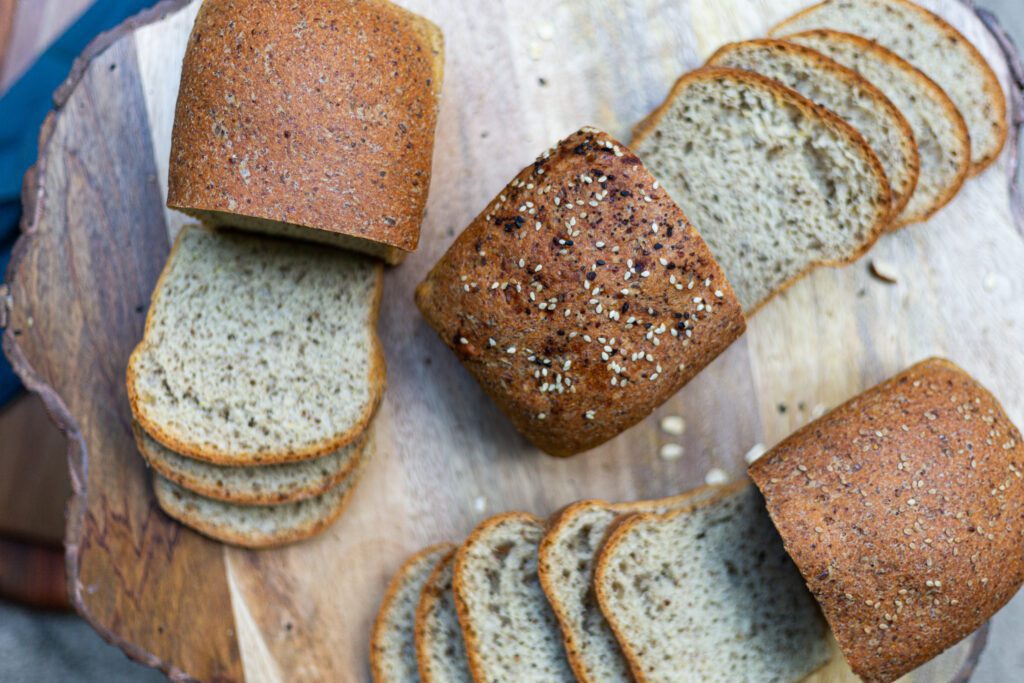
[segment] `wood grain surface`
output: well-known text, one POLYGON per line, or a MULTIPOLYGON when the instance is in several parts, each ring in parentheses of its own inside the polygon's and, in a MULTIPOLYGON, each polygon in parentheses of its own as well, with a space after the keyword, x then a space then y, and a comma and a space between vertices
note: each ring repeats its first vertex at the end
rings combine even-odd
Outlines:
MULTIPOLYGON (((168 0, 152 14, 96 44, 69 81, 42 135, 39 165, 25 186, 29 210, 10 274, 13 305, 3 347, 68 435, 74 497, 67 532, 70 595, 83 616, 131 656, 181 678, 208 680, 367 680, 368 631, 386 581, 408 554, 432 542, 460 539, 487 514, 516 508, 543 515, 582 496, 622 500, 666 495, 698 485, 712 466, 741 476, 746 452, 757 443, 773 444, 816 414, 928 355, 945 354, 974 374, 1001 398, 1014 421, 1024 423, 1024 315, 1024 240, 1011 210, 1015 139, 998 162, 932 221, 884 237, 865 261, 845 269, 818 271, 753 318, 748 333, 650 419, 594 452, 562 461, 535 452, 511 427, 415 311, 411 291, 456 235, 515 172, 556 140, 587 123, 627 140, 630 127, 663 99, 674 79, 728 40, 756 35, 805 3, 798 0, 581 0, 480 3, 471 10, 456 0, 407 0, 401 3, 438 23, 446 33, 447 63, 431 194, 420 250, 387 276, 381 325, 389 366, 389 390, 373 429, 375 458, 343 519, 309 543, 257 553, 220 546, 182 528, 158 512, 132 440, 123 383, 126 358, 140 335, 149 295, 182 216, 162 208, 179 65, 198 3, 168 0), (894 285, 871 278, 866 264, 874 257, 889 262, 899 274, 894 285), (688 428, 682 437, 668 437, 657 428, 662 415, 682 415, 688 428), (685 447, 683 459, 659 460, 658 447, 671 440, 685 447)), ((998 41, 969 7, 955 0, 931 0, 925 3, 959 26, 991 60, 1009 93, 1018 91, 998 41)), ((964 678, 984 640, 975 636, 912 677, 924 681, 964 678)), ((1024 609, 1020 598, 1006 609, 1024 609)))

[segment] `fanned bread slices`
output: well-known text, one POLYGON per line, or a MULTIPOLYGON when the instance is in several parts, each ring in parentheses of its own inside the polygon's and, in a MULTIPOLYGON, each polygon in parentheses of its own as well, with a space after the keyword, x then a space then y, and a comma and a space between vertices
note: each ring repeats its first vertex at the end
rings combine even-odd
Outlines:
POLYGON ((416 608, 415 623, 415 647, 421 683, 470 683, 472 679, 469 669, 465 645, 458 619, 452 587, 454 575, 455 552, 453 549, 439 561, 432 571, 423 588, 416 608))
POLYGON ((320 496, 278 505, 243 505, 207 498, 181 487, 156 473, 152 476, 157 502, 166 514, 212 539, 248 548, 265 548, 303 540, 323 530, 340 516, 359 480, 368 458, 363 455, 354 469, 341 483, 320 496))
POLYGON ((565 508, 550 521, 538 552, 538 572, 541 585, 559 622, 568 658, 577 679, 583 683, 603 683, 609 681, 628 681, 632 675, 613 632, 599 609, 593 589, 594 568, 599 550, 615 520, 622 515, 641 512, 663 513, 677 507, 694 504, 715 494, 719 488, 710 486, 699 488, 681 495, 665 499, 616 504, 590 500, 581 501, 565 508))
POLYGON ((680 77, 662 106, 638 127, 633 148, 695 224, 723 269, 748 314, 814 266, 846 263, 857 258, 875 242, 891 215, 891 191, 881 163, 862 136, 844 120, 777 82, 753 72, 707 67, 680 77))
POLYGON ((442 543, 424 549, 405 562, 390 582, 373 628, 370 653, 371 671, 374 683, 414 683, 419 680, 416 652, 414 627, 417 606, 422 590, 436 565, 456 547, 452 543, 442 543))
POLYGON ((917 184, 920 168, 920 157, 911 127, 904 116, 882 91, 860 75, 813 49, 779 40, 763 39, 728 44, 719 49, 708 61, 708 65, 752 71, 773 79, 835 113, 861 133, 881 161, 892 190, 892 216, 898 216, 909 201, 917 184))
POLYGON ((163 477, 186 489, 208 498, 247 505, 273 505, 292 502, 321 495, 342 482, 353 470, 362 456, 367 440, 365 432, 350 444, 332 453, 312 460, 254 467, 232 467, 217 465, 179 455, 156 441, 136 424, 133 424, 137 447, 149 465, 163 477))
POLYGON ((629 516, 615 527, 599 556, 594 585, 601 609, 615 632, 637 682, 798 681, 829 660, 827 630, 823 619, 799 572, 789 558, 755 487, 747 485, 730 487, 708 501, 663 515, 646 513, 629 516))
POLYGON ((472 533, 457 553, 453 589, 459 621, 465 641, 470 670, 476 683, 515 681, 552 683, 575 680, 566 656, 557 621, 548 604, 537 577, 537 550, 544 530, 542 521, 524 513, 508 513, 485 520, 472 533))
POLYGON ((994 161, 1004 146, 1008 131, 1006 99, 996 75, 975 46, 942 18, 907 0, 828 0, 803 11, 775 27, 771 32, 774 37, 816 29, 831 29, 861 36, 890 50, 918 68, 945 90, 962 114, 968 126, 972 150, 972 172, 977 173, 994 161))
POLYGON ((288 462, 321 456, 346 446, 363 432, 378 404, 383 390, 385 366, 376 330, 383 266, 371 259, 330 248, 253 235, 186 227, 180 233, 153 295, 144 338, 128 361, 127 386, 134 419, 156 440, 179 454, 219 464, 236 466, 288 462))
POLYGON ((859 36, 830 30, 818 30, 785 36, 785 40, 812 48, 860 74, 879 88, 902 112, 912 128, 920 154, 920 173, 917 185, 908 204, 890 227, 894 228, 926 220, 954 198, 966 179, 971 166, 971 146, 967 127, 962 116, 945 91, 912 65, 889 50, 859 36))

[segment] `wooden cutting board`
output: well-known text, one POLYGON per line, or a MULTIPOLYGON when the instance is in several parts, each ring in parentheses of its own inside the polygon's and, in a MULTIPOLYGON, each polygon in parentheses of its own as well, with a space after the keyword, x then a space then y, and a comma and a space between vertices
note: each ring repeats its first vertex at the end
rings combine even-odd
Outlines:
MULTIPOLYGON (((125 360, 141 335, 150 293, 183 217, 164 208, 168 154, 181 57, 199 3, 171 0, 96 42, 57 95, 58 108, 43 128, 39 164, 26 182, 27 218, 9 278, 4 346, 28 386, 41 395, 72 443, 70 462, 74 490, 66 538, 70 594, 79 611, 106 637, 133 657, 181 679, 267 681, 368 679, 368 631, 385 584, 404 557, 427 543, 461 538, 486 515, 514 508, 544 514, 583 496, 622 500, 667 495, 698 485, 713 466, 740 477, 746 452, 757 443, 771 445, 817 414, 926 356, 943 353, 965 367, 1000 396, 1014 421, 1024 424, 1024 238, 1013 211, 1016 132, 1003 157, 933 221, 885 237, 860 265, 815 273, 757 314, 745 336, 645 423, 592 453, 564 461, 537 453, 516 433, 415 311, 411 291, 459 232, 512 175, 557 139, 588 123, 628 141, 630 127, 663 99, 673 81, 725 41, 754 36, 804 4, 801 0, 582 0, 402 1, 444 28, 447 62, 430 201, 420 250, 387 276, 381 325, 389 366, 389 392, 373 427, 375 458, 345 517, 318 538, 280 550, 252 552, 220 546, 162 516, 132 441, 124 383, 125 360), (899 274, 895 285, 871 278, 866 265, 870 258, 887 261, 899 274), (682 437, 667 437, 657 426, 663 415, 682 415, 688 428, 682 437), (674 440, 685 447, 685 457, 669 462, 658 459, 659 446, 674 440)), ((1011 70, 1020 66, 971 9, 957 0, 926 1, 956 25, 986 54, 1021 112, 1011 70)), ((976 661, 985 637, 969 639, 914 677, 918 680, 964 680, 976 661)), ((847 674, 835 670, 823 678, 842 681, 847 674)), ((1024 598, 1006 609, 1024 612, 1024 598)))

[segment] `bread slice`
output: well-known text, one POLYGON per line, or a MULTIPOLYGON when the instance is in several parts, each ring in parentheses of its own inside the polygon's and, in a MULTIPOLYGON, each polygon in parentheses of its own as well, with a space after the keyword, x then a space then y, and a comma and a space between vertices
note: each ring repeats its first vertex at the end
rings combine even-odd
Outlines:
POLYGON ((898 216, 908 203, 917 184, 920 170, 920 157, 912 129, 904 116, 882 91, 860 75, 813 49, 779 40, 763 39, 728 44, 719 49, 708 61, 708 65, 754 71, 777 81, 835 113, 861 133, 881 162, 892 190, 892 217, 898 216))
POLYGON ((971 169, 971 147, 967 126, 959 111, 942 88, 912 65, 892 52, 859 36, 828 30, 818 30, 785 36, 785 40, 815 49, 871 81, 903 112, 913 131, 920 154, 920 173, 917 185, 909 202, 890 228, 927 220, 956 196, 971 169))
POLYGON ((1024 439, 993 395, 961 369, 947 360, 929 359, 872 388, 793 434, 752 465, 749 473, 765 496, 768 510, 789 552, 819 603, 853 672, 866 681, 893 681, 960 641, 992 617, 1024 585, 1024 439))
POLYGON ((829 660, 827 628, 796 567, 789 558, 755 487, 743 482, 698 505, 661 515, 645 513, 628 516, 613 529, 599 557, 595 577, 595 590, 602 611, 615 632, 637 682, 716 681, 798 681, 829 660))
POLYGON ((552 683, 575 680, 567 659, 557 621, 542 591, 537 575, 537 551, 544 529, 542 521, 524 513, 506 513, 481 522, 457 552, 453 588, 458 617, 464 638, 471 674, 477 683, 497 681, 543 681, 552 683))
POLYGON ((995 160, 1004 146, 1008 131, 1006 98, 996 75, 975 46, 942 18, 907 0, 828 0, 801 12, 772 29, 771 34, 777 36, 817 29, 830 29, 858 35, 875 42, 895 53, 918 68, 944 89, 962 114, 968 126, 972 150, 972 173, 978 173, 995 160))
POLYGON ((302 540, 317 534, 337 519, 342 513, 359 481, 368 458, 364 454, 355 469, 336 487, 317 497, 278 505, 241 505, 203 497, 182 487, 156 473, 152 475, 157 502, 166 514, 195 530, 215 540, 247 548, 263 548, 277 546, 302 540))
POLYGON ((455 553, 454 548, 437 563, 423 587, 416 610, 415 623, 415 642, 420 681, 424 683, 470 683, 472 679, 469 669, 464 639, 459 625, 452 587, 454 575, 455 553))
POLYGON ((146 432, 169 449, 186 456, 218 464, 234 466, 287 462, 319 457, 348 445, 364 431, 381 398, 386 367, 376 329, 382 281, 382 265, 365 257, 312 245, 240 233, 186 227, 179 235, 153 295, 144 337, 129 359, 126 385, 134 418, 146 432))
POLYGON ((678 507, 692 505, 717 494, 718 486, 704 486, 672 498, 616 504, 593 500, 580 501, 566 507, 550 520, 538 552, 538 572, 541 586, 559 622, 568 658, 577 679, 582 683, 598 683, 630 680, 631 674, 614 634, 601 613, 593 589, 594 569, 598 553, 614 521, 620 516, 640 512, 662 513, 678 507))
POLYGON ((633 147, 699 229, 726 274, 748 315, 814 266, 846 263, 857 258, 876 241, 892 213, 890 188, 880 161, 860 134, 842 119, 774 80, 751 72, 707 67, 680 77, 663 105, 637 129, 633 147))
POLYGON ((416 609, 422 591, 434 568, 455 548, 454 544, 444 543, 426 548, 409 558, 396 573, 389 584, 372 630, 370 658, 373 683, 413 683, 419 681, 414 630, 416 609))
POLYGON ((365 432, 350 444, 337 451, 313 460, 255 467, 227 467, 185 457, 170 450, 149 436, 137 423, 133 423, 137 447, 151 468, 165 478, 188 490, 207 498, 245 505, 273 505, 292 502, 321 495, 341 483, 352 471, 362 456, 369 435, 365 432))

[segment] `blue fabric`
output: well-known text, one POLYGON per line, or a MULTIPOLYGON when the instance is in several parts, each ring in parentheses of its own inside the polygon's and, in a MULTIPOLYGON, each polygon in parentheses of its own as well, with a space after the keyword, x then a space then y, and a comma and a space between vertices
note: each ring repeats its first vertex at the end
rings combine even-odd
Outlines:
MULTIPOLYGON (((142 10, 155 4, 157 0, 96 0, 92 6, 62 35, 46 50, 28 70, 0 99, 0 279, 5 276, 11 248, 16 238, 21 213, 20 194, 23 175, 36 160, 38 130, 52 107, 52 94, 67 76, 74 60, 93 38, 142 10)), ((0 406, 19 392, 20 386, 5 358, 0 353, 0 406)))

